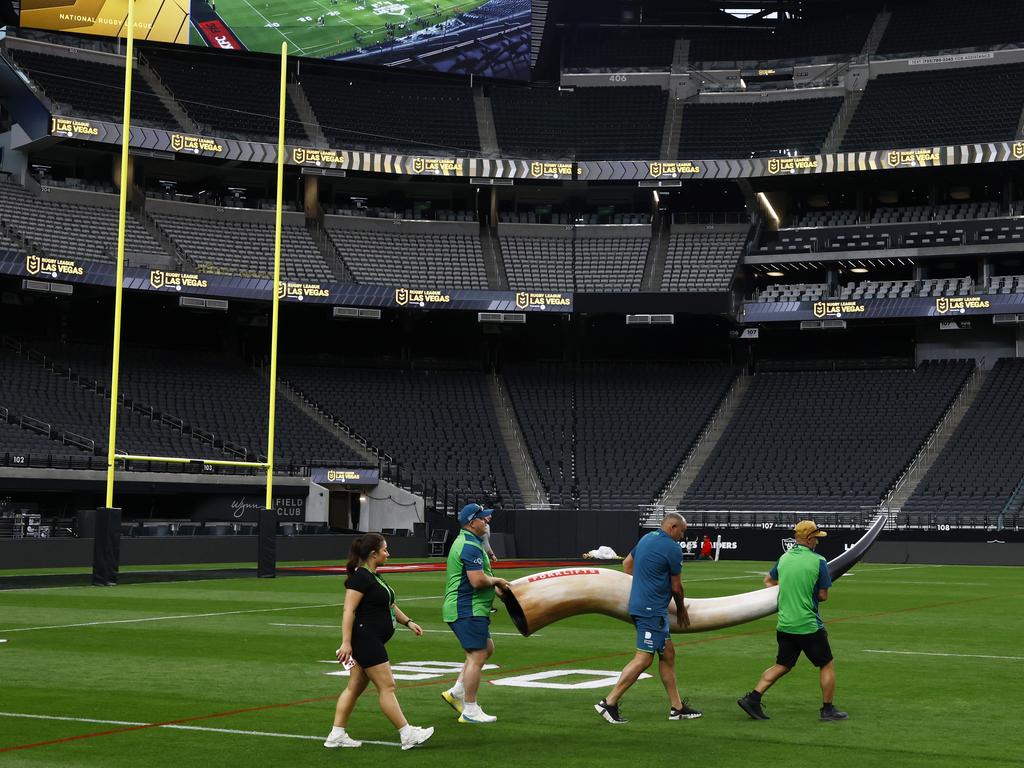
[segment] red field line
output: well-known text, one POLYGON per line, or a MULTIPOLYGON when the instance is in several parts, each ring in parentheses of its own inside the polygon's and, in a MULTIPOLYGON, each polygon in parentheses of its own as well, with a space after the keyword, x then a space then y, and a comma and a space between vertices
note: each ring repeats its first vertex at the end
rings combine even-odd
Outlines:
MULTIPOLYGON (((551 560, 521 559, 519 560, 503 560, 492 563, 492 569, 545 568, 556 568, 577 565, 584 563, 617 565, 621 561, 600 561, 576 559, 568 560, 551 560)), ((446 560, 442 560, 380 566, 377 571, 384 573, 402 573, 431 572, 442 571, 446 569, 446 560)), ((345 571, 345 566, 294 566, 286 567, 278 566, 277 570, 288 572, 333 573, 341 573, 345 571)))

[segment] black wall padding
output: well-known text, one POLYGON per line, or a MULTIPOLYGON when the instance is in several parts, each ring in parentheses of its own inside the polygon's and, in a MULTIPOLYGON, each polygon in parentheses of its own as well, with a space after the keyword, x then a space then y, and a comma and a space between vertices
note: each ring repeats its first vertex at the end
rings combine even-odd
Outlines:
POLYGON ((259 511, 258 520, 257 540, 258 544, 257 573, 258 577, 274 578, 276 574, 276 554, 277 514, 275 510, 263 508, 259 511))
POLYGON ((118 584, 118 577, 120 554, 120 538, 121 510, 117 508, 101 508, 96 510, 94 518, 93 560, 92 583, 99 586, 111 586, 118 584))

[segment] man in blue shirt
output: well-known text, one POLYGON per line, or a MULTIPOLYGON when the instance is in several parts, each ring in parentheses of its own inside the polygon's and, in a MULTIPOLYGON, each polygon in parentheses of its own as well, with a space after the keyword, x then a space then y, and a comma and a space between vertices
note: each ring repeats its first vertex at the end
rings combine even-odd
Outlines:
POLYGON ((687 527, 686 519, 674 511, 664 516, 660 529, 644 536, 623 562, 623 571, 633 576, 628 609, 636 628, 636 654, 623 670, 613 690, 595 706, 595 710, 607 721, 614 724, 626 724, 619 711, 619 703, 623 695, 651 665, 656 652, 659 656, 659 673, 670 701, 669 720, 696 719, 703 714, 680 699, 675 673, 675 650, 669 634, 668 606, 670 598, 675 602, 677 621, 682 628, 689 625, 681 580, 682 552, 680 545, 687 527))

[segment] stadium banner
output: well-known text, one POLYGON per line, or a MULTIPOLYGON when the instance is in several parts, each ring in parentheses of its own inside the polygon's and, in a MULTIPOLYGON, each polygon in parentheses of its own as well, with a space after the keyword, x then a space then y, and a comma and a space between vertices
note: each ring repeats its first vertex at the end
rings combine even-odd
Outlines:
POLYGON ((310 472, 310 481, 322 486, 345 485, 363 485, 376 486, 379 482, 379 468, 339 468, 311 467, 310 472))
MULTIPOLYGON (((263 507, 265 500, 264 496, 239 494, 232 495, 217 494, 201 497, 196 503, 191 515, 193 521, 257 522, 258 513, 263 507)), ((295 496, 293 497, 274 497, 273 503, 279 521, 305 521, 306 496, 295 496)))
POLYGON ((577 162, 577 178, 589 181, 624 181, 635 180, 654 181, 696 179, 724 179, 889 170, 921 167, 967 165, 1024 160, 1024 141, 1012 142, 994 142, 955 146, 893 149, 773 158, 644 161, 638 160, 577 162))
MULTIPOLYGON (((886 170, 932 166, 970 165, 1024 160, 1024 141, 964 145, 770 158, 655 161, 632 160, 580 162, 422 156, 286 145, 286 164, 307 168, 338 169, 374 175, 502 178, 527 180, 658 181, 697 179, 725 179, 886 170)), ((275 165, 278 152, 274 144, 166 131, 147 127, 131 127, 131 147, 191 156, 275 165)), ((55 115, 51 117, 50 134, 57 137, 120 145, 121 125, 105 121, 55 115)))
POLYGON ((749 324, 769 322, 792 322, 808 320, 920 317, 933 317, 941 319, 955 319, 967 316, 1005 314, 1024 312, 1024 294, 985 294, 981 295, 946 297, 919 297, 853 300, 828 299, 819 301, 785 302, 746 302, 743 307, 742 322, 749 324))
MULTIPOLYGON (((289 42, 289 54, 293 56, 490 77, 528 79, 532 13, 531 0, 309 0, 135 0, 135 34, 138 39, 221 50, 238 50, 278 54, 282 41, 289 42)), ((125 37, 129 0, 21 0, 19 24, 23 27, 96 36, 125 37)))
MULTIPOLYGON (((286 145, 286 164, 308 168, 339 169, 357 172, 402 176, 433 176, 497 178, 547 180, 573 180, 574 164, 569 162, 418 156, 286 145)), ((191 156, 211 157, 228 160, 276 165, 277 149, 274 144, 191 134, 137 126, 131 128, 130 147, 191 156)), ((50 124, 50 135, 67 139, 74 139, 119 145, 121 141, 121 125, 107 121, 53 115, 50 124)))
MULTIPOLYGON (((277 294, 282 301, 340 306, 417 309, 447 309, 469 311, 570 313, 574 311, 574 295, 569 292, 524 292, 428 288, 416 286, 389 286, 326 282, 322 283, 280 281, 277 294)), ((171 292, 189 296, 264 301, 269 297, 272 281, 267 278, 154 269, 143 267, 126 267, 123 284, 125 290, 144 292, 171 292)), ((46 257, 9 250, 0 254, 0 275, 113 287, 117 276, 114 262, 46 257)))

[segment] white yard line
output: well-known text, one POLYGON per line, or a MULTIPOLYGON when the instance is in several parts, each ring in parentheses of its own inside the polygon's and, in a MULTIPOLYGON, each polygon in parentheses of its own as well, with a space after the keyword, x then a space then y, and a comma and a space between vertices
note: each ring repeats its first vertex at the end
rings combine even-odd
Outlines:
POLYGON ((981 654, 967 654, 951 653, 929 652, 918 652, 891 650, 873 649, 864 649, 864 652, 872 653, 885 654, 940 657, 969 658, 1004 660, 1019 660, 1024 661, 1024 656, 985 655, 981 654))
MULTIPOLYGON (((187 614, 153 617, 87 622, 59 625, 52 625, 20 628, 0 629, 2 633, 7 634, 15 632, 108 625, 197 618, 295 610, 314 609, 329 607, 342 607, 343 603, 324 604, 252 609, 194 614, 187 614)), ((442 599, 441 595, 413 597, 403 599, 402 603, 414 601, 442 599)))
MULTIPOLYGON (((270 623, 270 626, 285 627, 312 628, 320 628, 336 630, 340 629, 339 625, 324 625, 310 624, 288 623, 270 623)), ((520 633, 498 632, 490 632, 491 635, 514 637, 523 637, 520 633)), ((440 630, 442 629, 423 629, 423 633, 450 633, 450 629, 440 630)), ((538 633, 530 637, 540 637, 538 633)))
POLYGON ((341 607, 343 603, 331 603, 327 604, 306 605, 270 608, 266 608, 192 614, 184 614, 164 616, 88 622, 59 625, 52 625, 18 628, 0 629, 5 634, 30 631, 56 629, 135 623, 223 616, 270 612, 325 608, 326 607, 341 607))
MULTIPOLYGON (((305 53, 305 50, 296 44, 278 27, 267 27, 279 33, 298 53, 305 53)), ((273 22, 256 9, 248 0, 242 0, 248 7, 268 24, 272 24, 273 22)))
MULTIPOLYGON (((147 726, 165 729, 267 737, 323 741, 325 736, 317 736, 271 732, 219 728, 174 724, 158 725, 142 722, 42 715, 22 713, 0 712, 0 717, 72 722, 106 725, 115 725, 131 727, 140 727, 147 726)), ((364 744, 371 744, 398 747, 400 743, 393 742, 362 740, 364 744)))
MULTIPOLYGON (((344 16, 344 12, 340 12, 339 16, 333 17, 327 17, 330 18, 337 19, 360 31, 361 33, 366 34, 368 31, 356 25, 350 20, 344 16)), ((334 10, 340 11, 340 6, 333 6, 325 5, 318 0, 314 0, 315 4, 317 5, 327 12, 334 10)))
POLYGON ((957 587, 962 586, 991 587, 991 584, 974 582, 959 582, 937 581, 916 581, 901 580, 897 581, 886 581, 885 585, 910 585, 941 586, 952 586, 957 587))
POLYGON ((947 566, 940 564, 928 564, 906 565, 900 565, 892 567, 878 568, 873 567, 869 564, 861 564, 859 566, 858 573, 867 574, 878 572, 915 569, 924 568, 943 568, 947 566))

